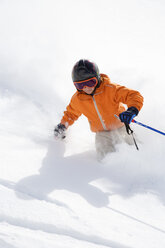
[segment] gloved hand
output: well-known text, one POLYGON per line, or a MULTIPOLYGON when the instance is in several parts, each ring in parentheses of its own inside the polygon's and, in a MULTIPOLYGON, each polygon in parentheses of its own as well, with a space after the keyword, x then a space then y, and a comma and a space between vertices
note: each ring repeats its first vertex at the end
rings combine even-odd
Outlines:
POLYGON ((129 125, 135 116, 137 116, 139 111, 138 110, 136 107, 131 107, 129 108, 125 111, 119 114, 119 117, 122 123, 123 121, 124 123, 129 125))
POLYGON ((65 125, 64 125, 60 123, 55 127, 54 131, 54 135, 56 139, 64 139, 66 137, 65 133, 66 129, 65 125))

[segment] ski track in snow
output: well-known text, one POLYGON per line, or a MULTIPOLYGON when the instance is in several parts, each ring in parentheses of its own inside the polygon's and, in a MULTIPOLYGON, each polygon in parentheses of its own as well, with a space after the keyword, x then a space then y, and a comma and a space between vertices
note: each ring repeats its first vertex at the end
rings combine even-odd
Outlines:
MULTIPOLYGON (((115 242, 101 238, 97 236, 91 236, 80 233, 70 229, 69 230, 65 229, 59 228, 57 226, 40 222, 36 222, 25 220, 18 218, 14 218, 10 216, 4 215, 0 215, 0 222, 4 222, 9 224, 10 225, 32 230, 37 230, 45 232, 50 234, 54 234, 68 236, 74 239, 76 239, 80 241, 85 241, 90 243, 107 247, 120 248, 129 248, 128 246, 124 246, 115 242)), ((65 205, 63 206, 57 202, 53 200, 41 199, 31 194, 24 192, 20 190, 15 190, 15 183, 7 180, 0 179, 0 184, 9 189, 10 190, 16 191, 29 197, 40 201, 46 201, 46 202, 55 204, 58 206, 62 207, 66 207, 65 205)))
MULTIPOLYGON (((0 215, 0 222, 4 222, 10 225, 35 231, 38 230, 46 233, 67 236, 77 240, 91 243, 99 246, 100 245, 102 246, 112 248, 110 247, 117 248, 130 248, 127 246, 125 246, 112 241, 101 238, 97 236, 93 236, 87 235, 84 234, 71 229, 71 228, 68 230, 64 228, 59 228, 56 226, 51 224, 47 224, 43 222, 34 222, 19 218, 14 218, 10 216, 4 215, 0 215)), ((6 188, 8 189, 24 195, 33 199, 41 201, 44 201, 48 203, 57 205, 57 206, 66 208, 67 211, 69 207, 64 204, 63 205, 57 201, 53 199, 48 198, 43 198, 38 197, 35 195, 28 192, 24 192, 23 190, 19 190, 15 188, 15 183, 7 180, 0 179, 0 184, 6 188)), ((157 227, 138 219, 125 213, 107 206, 107 210, 108 209, 116 213, 132 220, 136 222, 138 222, 154 230, 162 233, 165 234, 165 231, 157 227)), ((5 247, 14 248, 14 246, 9 245, 3 241, 0 244, 4 242, 5 247)), ((73 211, 70 208, 69 211, 73 211)))
MULTIPOLYGON (((67 210, 68 210, 73 213, 73 211, 65 204, 60 204, 62 203, 54 199, 49 198, 51 197, 47 197, 41 198, 42 197, 37 197, 37 195, 23 191, 24 190, 16 189, 15 187, 15 183, 7 180, 0 179, 0 184, 5 187, 14 191, 18 193, 20 193, 26 196, 40 201, 44 201, 53 204, 57 205, 55 206, 63 207, 67 210)), ((120 211, 112 208, 110 207, 105 207, 108 209, 126 217, 138 222, 151 228, 157 231, 161 232, 165 234, 165 230, 159 228, 143 221, 136 218, 120 211)))
POLYGON ((21 188, 21 189, 17 187, 15 183, 7 180, 4 180, 0 178, 0 184, 3 186, 16 192, 19 194, 22 194, 27 197, 35 199, 42 201, 48 202, 49 203, 54 204, 60 207, 64 207, 70 211, 72 211, 67 205, 49 197, 44 196, 43 199, 41 195, 40 198, 38 195, 32 192, 28 192, 28 190, 21 188))
POLYGON ((133 221, 138 222, 146 226, 155 230, 164 234, 165 234, 165 230, 159 228, 143 221, 136 218, 120 211, 112 208, 110 207, 106 207, 109 209, 114 212, 126 217, 133 220, 133 221))
POLYGON ((23 220, 17 218, 13 218, 8 216, 3 215, 2 217, 0 214, 0 222, 5 222, 12 226, 21 227, 26 229, 42 231, 51 234, 56 234, 66 236, 68 236, 74 239, 76 239, 80 241, 85 241, 93 244, 100 245, 107 247, 120 248, 130 248, 127 246, 125 246, 121 244, 114 242, 113 241, 104 239, 97 236, 92 236, 83 234, 75 231, 76 230, 71 230, 71 228, 68 230, 60 228, 57 227, 57 226, 40 222, 36 223, 31 221, 23 220))
POLYGON ((16 246, 14 246, 1 239, 0 240, 0 248, 16 248, 16 246))

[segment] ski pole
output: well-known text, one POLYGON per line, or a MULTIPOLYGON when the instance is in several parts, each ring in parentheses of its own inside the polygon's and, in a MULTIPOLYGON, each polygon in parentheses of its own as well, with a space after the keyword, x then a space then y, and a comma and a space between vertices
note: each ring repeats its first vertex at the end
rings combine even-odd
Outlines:
POLYGON ((133 119, 132 122, 144 127, 149 129, 160 134, 165 135, 165 133, 156 129, 144 124, 133 119))
MULTIPOLYGON (((128 135, 132 135, 132 136, 136 149, 139 150, 139 148, 137 144, 136 140, 134 136, 133 131, 130 127, 129 124, 124 123, 125 125, 126 130, 128 135)), ((120 120, 119 116, 118 116, 115 114, 114 116, 118 119, 120 120)))
MULTIPOLYGON (((137 121, 133 119, 132 122, 144 127, 149 129, 160 134, 165 135, 165 133, 156 129, 151 127, 147 125, 137 121)), ((116 114, 115 117, 119 119, 119 118, 116 114)))

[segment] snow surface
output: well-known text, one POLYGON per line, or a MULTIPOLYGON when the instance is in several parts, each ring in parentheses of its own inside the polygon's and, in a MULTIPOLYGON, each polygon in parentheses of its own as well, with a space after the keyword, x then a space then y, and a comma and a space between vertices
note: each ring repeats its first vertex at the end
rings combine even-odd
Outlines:
POLYGON ((144 106, 136 120, 164 131, 165 113, 164 109, 165 103, 164 91, 165 77, 164 69, 165 61, 165 2, 161 0, 88 0, 79 1, 75 0, 27 0, 0 0, 0 7, 0 248, 107 248, 165 248, 165 137, 135 124, 131 124, 139 140, 139 152, 134 148, 123 144, 119 146, 117 152, 108 156, 101 162, 97 162, 94 144, 94 134, 90 132, 87 121, 83 116, 69 129, 67 137, 63 142, 54 140, 53 135, 54 125, 58 124, 65 108, 75 90, 71 80, 71 72, 73 64, 80 58, 87 58, 96 62, 99 66, 102 73, 108 74, 113 82, 119 83, 138 90, 143 94, 145 100, 144 106))

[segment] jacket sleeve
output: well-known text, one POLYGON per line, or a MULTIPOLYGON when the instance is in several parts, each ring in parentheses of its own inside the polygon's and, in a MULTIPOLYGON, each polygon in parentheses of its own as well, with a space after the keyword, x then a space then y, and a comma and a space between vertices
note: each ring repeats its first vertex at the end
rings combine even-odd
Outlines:
POLYGON ((125 104, 129 107, 135 107, 140 111, 143 105, 143 96, 137 91, 124 87, 125 86, 116 85, 115 88, 115 101, 117 102, 121 102, 125 104))
POLYGON ((74 96, 73 96, 69 104, 66 108, 66 111, 64 111, 64 114, 61 120, 61 124, 63 124, 67 127, 66 128, 74 123, 74 121, 76 121, 81 115, 82 114, 80 110, 76 107, 79 104, 76 104, 76 102, 74 98, 74 96))

